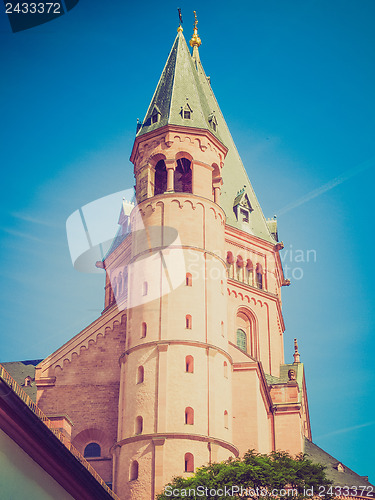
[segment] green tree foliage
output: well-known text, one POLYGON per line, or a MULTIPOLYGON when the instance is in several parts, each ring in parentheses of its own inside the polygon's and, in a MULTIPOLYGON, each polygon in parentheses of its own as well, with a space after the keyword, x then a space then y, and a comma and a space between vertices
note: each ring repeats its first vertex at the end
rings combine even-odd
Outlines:
POLYGON ((273 452, 268 455, 257 453, 253 450, 249 450, 242 459, 232 459, 219 463, 214 463, 198 468, 194 474, 187 477, 175 477, 164 489, 163 493, 158 495, 158 500, 179 499, 231 500, 236 499, 268 500, 272 498, 299 500, 306 498, 312 499, 312 496, 320 494, 320 498, 331 498, 330 481, 325 477, 324 466, 314 463, 301 454, 293 458, 286 452, 273 452))

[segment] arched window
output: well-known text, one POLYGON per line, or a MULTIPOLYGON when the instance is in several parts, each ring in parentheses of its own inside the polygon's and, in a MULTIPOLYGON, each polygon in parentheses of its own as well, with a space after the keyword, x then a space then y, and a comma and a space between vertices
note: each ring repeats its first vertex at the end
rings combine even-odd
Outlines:
POLYGON ((253 285, 253 265, 250 259, 247 259, 246 266, 246 280, 249 285, 253 285))
POLYGON ((227 378, 228 378, 228 366, 226 361, 225 360, 223 364, 224 372, 224 377, 227 378))
POLYGON ((140 416, 139 415, 136 419, 135 424, 135 434, 142 434, 143 430, 143 418, 140 416))
POLYGON ((192 286, 192 277, 191 273, 186 273, 186 286, 192 286))
POLYGON ((186 372, 189 373, 193 373, 194 371, 194 359, 191 355, 187 355, 189 356, 186 356, 185 361, 186 372))
POLYGON ((227 267, 228 277, 230 278, 234 278, 234 265, 233 267, 234 261, 234 257, 232 252, 228 250, 226 259, 227 263, 227 267))
POLYGON ((92 442, 87 445, 84 450, 84 457, 87 458, 91 458, 100 457, 101 455, 101 448, 99 444, 94 442, 92 442))
POLYGON ((139 465, 137 461, 135 459, 131 464, 129 477, 130 481, 132 481, 138 479, 139 467, 139 465))
POLYGON ((190 453, 186 453, 184 458, 185 462, 185 472, 194 472, 194 456, 190 453))
POLYGON ((194 411, 191 407, 187 407, 185 410, 185 424, 189 425, 193 425, 194 423, 194 411))
POLYGON ((257 342, 256 331, 254 319, 252 320, 251 312, 246 310, 245 308, 241 308, 237 313, 236 324, 236 337, 236 345, 246 352, 252 357, 257 358, 258 349, 257 342))
POLYGON ((239 255, 238 254, 236 263, 238 267, 242 268, 244 265, 244 261, 241 255, 239 255))
POLYGON ((262 268, 260 264, 257 264, 256 271, 256 285, 259 289, 263 289, 263 277, 262 268))
POLYGON ((236 343, 239 348, 245 352, 247 352, 247 337, 245 332, 241 329, 237 329, 237 336, 236 343))
POLYGON ((143 285, 142 290, 143 296, 146 296, 148 293, 148 282, 146 281, 142 283, 144 284, 143 285))
POLYGON ((224 323, 225 322, 221 321, 221 334, 223 338, 225 336, 224 323))
POLYGON ((227 430, 228 428, 228 413, 225 409, 224 414, 224 426, 227 430))
POLYGON ((147 334, 147 325, 144 321, 141 326, 141 338, 145 338, 147 334))
POLYGON ((186 315, 186 329, 192 329, 192 316, 190 315, 186 315))
POLYGON ((192 178, 191 161, 186 158, 181 158, 177 160, 177 166, 174 173, 174 192, 185 192, 192 193, 192 178))
POLYGON ((236 279, 240 281, 243 281, 243 271, 244 263, 243 259, 241 255, 239 255, 237 256, 236 267, 236 279))
POLYGON ((220 200, 221 189, 222 183, 222 179, 220 170, 219 166, 215 163, 211 165, 213 169, 212 172, 212 190, 213 194, 214 202, 219 204, 220 200))
POLYGON ((144 368, 143 366, 139 366, 137 372, 137 384, 139 384, 144 382, 144 368))
POLYGON ((163 194, 167 189, 167 172, 165 162, 164 160, 161 160, 156 164, 155 169, 155 182, 154 195, 163 194))

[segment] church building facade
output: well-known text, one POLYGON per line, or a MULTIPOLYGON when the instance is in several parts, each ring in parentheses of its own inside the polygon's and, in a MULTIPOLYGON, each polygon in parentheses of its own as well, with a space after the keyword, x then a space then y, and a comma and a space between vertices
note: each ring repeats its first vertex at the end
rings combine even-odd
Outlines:
POLYGON ((191 54, 180 27, 144 120, 138 124, 131 160, 134 165, 136 200, 134 208, 124 203, 119 220, 120 230, 105 258, 97 264, 106 274, 104 310, 99 318, 36 367, 37 403, 46 415, 60 423, 76 448, 82 453, 121 499, 152 500, 174 476, 190 474, 201 465, 243 455, 249 448, 264 453, 283 449, 294 455, 305 451, 305 441, 312 442, 303 365, 300 361, 296 340, 294 348, 294 363, 285 365, 283 341, 284 324, 281 305, 281 287, 290 284, 284 276, 279 253, 284 245, 278 241, 276 220, 265 219, 201 63, 199 53, 200 40, 195 23, 191 54))

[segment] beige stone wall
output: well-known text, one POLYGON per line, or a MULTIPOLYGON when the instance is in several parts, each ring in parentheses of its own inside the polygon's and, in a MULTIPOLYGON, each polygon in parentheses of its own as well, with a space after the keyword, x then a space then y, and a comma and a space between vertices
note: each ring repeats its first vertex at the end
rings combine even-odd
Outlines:
POLYGON ((301 417, 299 409, 297 408, 286 411, 281 411, 276 413, 275 418, 275 432, 276 450, 281 450, 289 452, 293 456, 304 451, 303 442, 303 435, 301 429, 301 417))
POLYGON ((258 445, 257 450, 261 453, 269 453, 273 450, 272 433, 272 421, 269 407, 265 399, 262 394, 261 385, 259 378, 257 378, 255 390, 256 400, 257 421, 258 425, 257 429, 258 437, 258 445))
POLYGON ((151 480, 154 468, 153 461, 154 456, 153 451, 153 445, 150 440, 129 443, 118 448, 116 452, 117 456, 114 476, 114 491, 119 495, 121 499, 132 500, 145 500, 153 498, 153 481, 151 480), (134 480, 130 480, 130 475, 131 465, 133 461, 137 461, 139 465, 138 473, 139 473, 138 479, 134 480))
POLYGON ((156 417, 156 392, 157 368, 158 358, 157 351, 154 347, 137 349, 122 359, 121 374, 121 381, 124 381, 125 386, 121 393, 121 399, 119 407, 120 412, 119 415, 120 423, 118 440, 121 440, 135 435, 135 430, 136 418, 140 416, 143 418, 143 433, 151 433, 155 432, 156 417), (144 370, 144 381, 141 383, 137 383, 137 371, 139 366, 143 366, 144 370))

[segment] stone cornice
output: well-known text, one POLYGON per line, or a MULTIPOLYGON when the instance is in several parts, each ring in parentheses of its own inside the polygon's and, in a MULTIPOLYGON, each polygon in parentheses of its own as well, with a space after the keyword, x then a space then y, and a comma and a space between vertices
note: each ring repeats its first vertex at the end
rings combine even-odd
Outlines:
POLYGON ((214 350, 220 353, 226 357, 231 364, 233 364, 233 360, 231 356, 225 350, 218 347, 214 345, 198 341, 186 340, 163 340, 155 341, 139 344, 130 348, 126 351, 120 356, 119 360, 120 366, 125 360, 127 355, 131 354, 131 353, 140 349, 154 347, 158 347, 162 345, 168 346, 171 345, 186 345, 191 347, 195 347, 214 350))
POLYGON ((50 383, 52 379, 49 373, 49 368, 56 366, 58 363, 62 369, 64 360, 68 360, 71 361, 73 353, 80 354, 80 350, 81 346, 88 347, 90 341, 96 342, 99 336, 105 336, 106 330, 114 327, 116 322, 121 323, 122 318, 126 313, 126 312, 115 307, 111 307, 92 323, 57 350, 36 366, 36 377, 37 385, 43 385, 43 380, 47 380, 45 385, 51 385, 50 383))
MULTIPOLYGON (((285 330, 285 326, 282 313, 281 302, 280 298, 276 294, 267 291, 230 278, 227 278, 227 290, 228 294, 234 293, 236 297, 240 294, 243 301, 247 296, 250 303, 250 296, 254 295, 253 296, 261 298, 270 300, 275 303, 278 311, 278 315, 280 322, 280 326, 283 333, 285 330), (244 290, 246 293, 246 295, 243 294, 236 289, 244 290)), ((257 301, 255 297, 251 297, 256 304, 257 301)))
MULTIPOLYGON (((130 158, 130 161, 134 164, 138 151, 139 146, 142 142, 146 142, 161 136, 164 138, 170 133, 179 133, 187 135, 193 135, 197 137, 205 137, 213 143, 224 156, 228 153, 228 148, 216 137, 212 134, 209 130, 185 126, 167 124, 167 125, 145 134, 140 136, 135 139, 130 158)), ((168 148, 168 141, 165 142, 168 148)))
POLYGON ((237 457, 239 456, 239 451, 237 447, 230 443, 221 439, 203 435, 189 433, 167 432, 168 433, 163 433, 141 434, 129 437, 117 442, 116 444, 111 447, 110 452, 113 454, 116 448, 132 443, 142 441, 150 441, 155 442, 168 439, 185 439, 191 441, 201 441, 216 444, 223 447, 227 449, 237 457))

